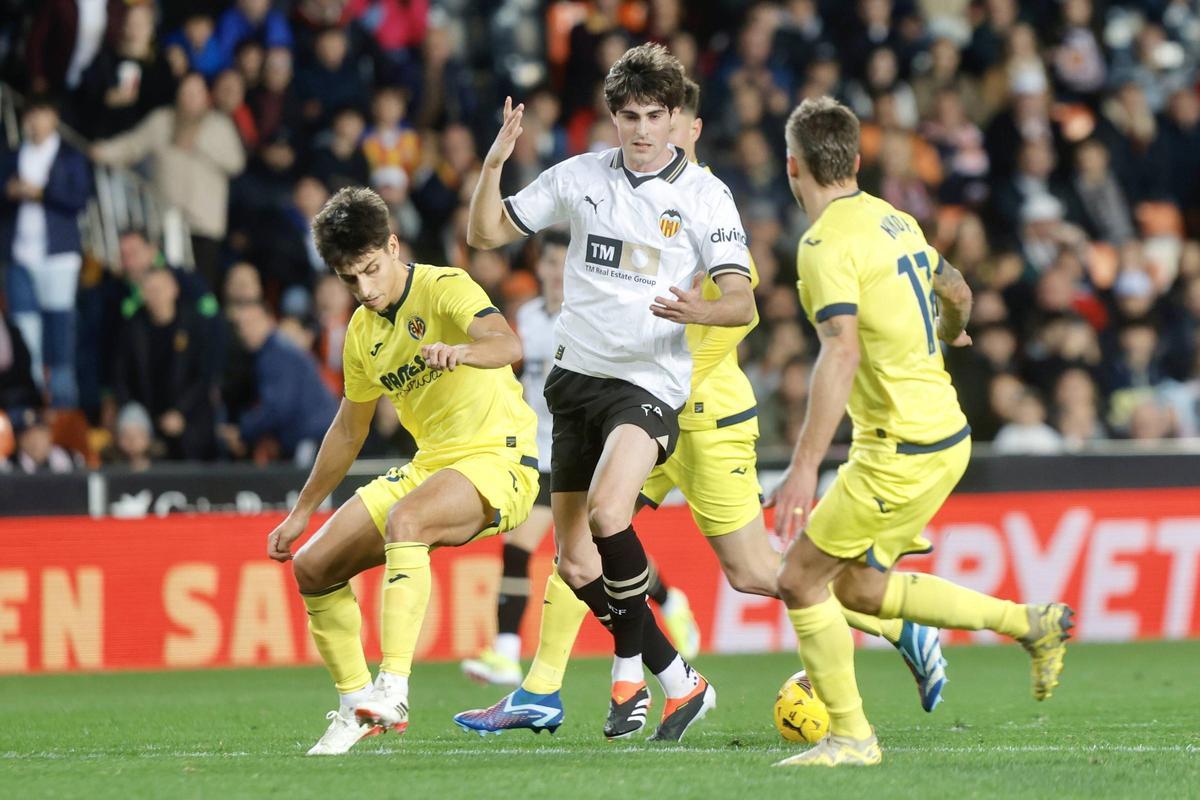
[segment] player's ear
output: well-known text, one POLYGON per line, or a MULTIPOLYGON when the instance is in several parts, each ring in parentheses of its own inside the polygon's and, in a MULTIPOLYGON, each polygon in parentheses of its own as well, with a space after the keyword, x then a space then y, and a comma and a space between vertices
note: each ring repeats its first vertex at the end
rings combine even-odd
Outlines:
POLYGON ((799 169, 799 164, 795 156, 790 151, 787 155, 787 159, 786 164, 787 174, 790 179, 798 179, 800 174, 799 169))
POLYGON ((854 173, 856 176, 859 172, 861 167, 861 154, 856 154, 855 162, 854 167, 854 173))
POLYGON ((697 142, 701 135, 703 126, 703 120, 697 116, 692 123, 691 138, 692 143, 697 142))

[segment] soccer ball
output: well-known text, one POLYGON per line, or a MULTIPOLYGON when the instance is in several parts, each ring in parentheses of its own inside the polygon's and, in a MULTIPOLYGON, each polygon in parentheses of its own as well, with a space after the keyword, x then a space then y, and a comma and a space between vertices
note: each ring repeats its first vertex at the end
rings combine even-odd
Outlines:
POLYGON ((778 693, 774 707, 774 719, 776 727, 784 739, 791 742, 816 743, 829 732, 830 718, 824 702, 817 696, 805 671, 801 670, 788 678, 778 693))

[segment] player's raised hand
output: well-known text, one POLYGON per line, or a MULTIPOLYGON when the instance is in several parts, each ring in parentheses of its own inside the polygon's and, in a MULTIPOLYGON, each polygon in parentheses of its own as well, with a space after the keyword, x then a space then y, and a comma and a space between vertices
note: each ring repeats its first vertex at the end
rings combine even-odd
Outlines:
POLYGON ((785 546, 789 544, 794 536, 805 528, 815 497, 818 477, 815 469, 801 468, 794 465, 788 469, 780 483, 764 503, 764 507, 775 509, 774 528, 776 535, 785 546))
POLYGON ((524 130, 521 126, 524 109, 524 104, 519 104, 513 109, 512 97, 506 97, 504 109, 502 125, 484 160, 484 167, 499 168, 505 162, 512 153, 517 139, 524 130))
POLYGON ((461 352, 459 347, 439 342, 421 347, 421 355, 431 369, 453 371, 461 362, 461 352))
POLYGON ((706 301, 702 297, 701 288, 704 278, 704 274, 698 274, 693 280, 691 288, 685 291, 673 286, 669 289, 676 299, 670 299, 659 296, 655 298, 655 303, 650 306, 650 310, 655 316, 681 324, 703 324, 706 318, 706 301))
POLYGON ((303 533, 308 523, 308 519, 290 515, 268 535, 267 552, 269 557, 277 561, 284 562, 292 559, 291 546, 303 533))

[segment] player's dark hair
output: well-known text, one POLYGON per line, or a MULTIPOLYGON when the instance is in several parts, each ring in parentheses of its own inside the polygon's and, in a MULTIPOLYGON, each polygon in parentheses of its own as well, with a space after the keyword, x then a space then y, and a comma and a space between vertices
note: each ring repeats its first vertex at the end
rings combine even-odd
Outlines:
POLYGON ((828 96, 805 99, 790 115, 786 125, 786 142, 790 153, 802 159, 819 185, 828 186, 854 177, 856 158, 859 152, 860 128, 858 119, 850 109, 828 96))
POLYGON ((542 247, 550 245, 565 247, 569 247, 570 241, 570 235, 565 231, 551 228, 544 231, 540 237, 542 247))
POLYGON ((682 64, 662 45, 649 43, 628 49, 611 67, 604 81, 604 97, 610 112, 615 113, 632 101, 648 104, 660 104, 669 110, 680 108, 684 100, 684 82, 686 78, 682 64))
POLYGON ((376 192, 366 187, 344 187, 328 200, 313 220, 312 229, 317 250, 324 262, 333 269, 353 263, 369 251, 385 247, 391 232, 388 206, 376 192))
POLYGON ((693 117, 699 117, 700 99, 700 87, 698 83, 689 78, 684 78, 684 95, 680 111, 688 114, 693 117))

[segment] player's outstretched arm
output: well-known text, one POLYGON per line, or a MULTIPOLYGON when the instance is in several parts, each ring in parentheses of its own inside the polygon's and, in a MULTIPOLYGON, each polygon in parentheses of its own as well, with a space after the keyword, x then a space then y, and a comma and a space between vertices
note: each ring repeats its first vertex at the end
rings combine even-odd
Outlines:
POLYGON ((523 103, 513 109, 511 97, 506 97, 502 125, 484 160, 481 172, 470 201, 467 231, 467 242, 472 247, 483 249, 492 249, 522 238, 525 234, 510 220, 504 209, 500 188, 500 178, 503 165, 513 151, 517 139, 523 130, 521 124, 524 108, 523 103))
POLYGON ((268 556, 279 561, 291 560, 291 546, 304 532, 313 513, 341 481, 357 456, 368 433, 375 412, 376 402, 356 402, 343 398, 333 421, 324 437, 309 476, 293 508, 285 520, 271 532, 268 538, 268 556))
POLYGON ((940 305, 939 326, 939 338, 952 346, 960 347, 972 345, 972 339, 964 330, 969 319, 973 301, 972 291, 960 272, 949 263, 943 260, 941 270, 934 275, 933 288, 939 300, 940 305))
POLYGON ((421 353, 430 368, 452 371, 458 366, 463 365, 484 369, 500 368, 517 362, 522 358, 523 352, 520 339, 500 313, 493 313, 473 320, 466 332, 472 338, 471 342, 454 345, 439 342, 421 347, 421 353))
POLYGON ((815 497, 819 467, 846 409, 860 357, 856 316, 843 314, 831 317, 816 325, 821 345, 812 375, 809 400, 804 422, 787 473, 767 504, 776 507, 775 529, 778 536, 785 542, 803 528, 815 497))
POLYGON ((755 320, 756 308, 749 277, 728 272, 713 279, 721 291, 721 296, 713 300, 703 300, 701 289, 704 275, 697 275, 690 289, 685 290, 669 287, 675 298, 656 297, 649 310, 656 316, 682 324, 695 324, 724 327, 738 327, 751 324, 755 320))

